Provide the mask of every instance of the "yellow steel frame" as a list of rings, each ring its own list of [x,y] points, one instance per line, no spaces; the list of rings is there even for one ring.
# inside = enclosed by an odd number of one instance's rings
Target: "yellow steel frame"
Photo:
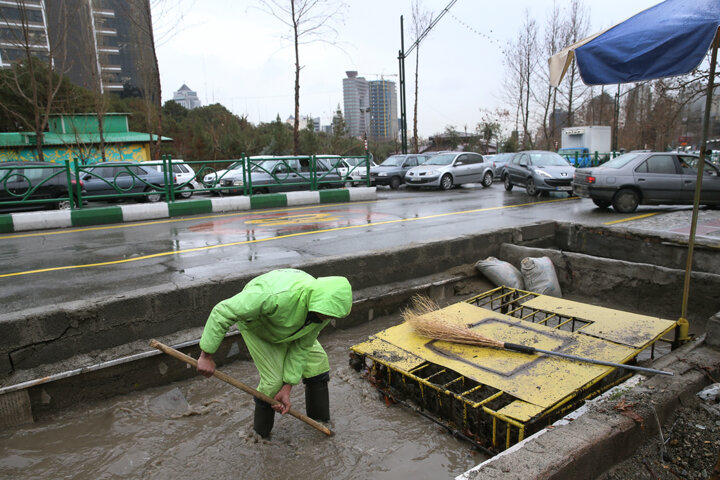
[[[368,341],[350,348],[353,352],[372,361],[371,368],[377,370],[380,364],[387,372],[386,385],[377,385],[381,390],[393,386],[393,372],[405,385],[409,381],[418,385],[421,404],[426,405],[427,390],[433,390],[438,407],[442,408],[444,399],[454,399],[462,404],[462,429],[477,437],[480,431],[472,432],[469,413],[475,410],[479,422],[482,414],[488,415],[482,423],[491,422],[491,436],[489,440],[494,450],[498,451],[524,439],[527,433],[531,433],[587,400],[622,382],[630,376],[626,371],[618,371],[606,367],[594,370],[579,387],[572,388],[563,394],[534,400],[523,399],[503,388],[468,376],[465,370],[434,362],[434,356],[419,354],[418,344],[406,339],[412,334],[398,326],[379,333]],[[499,287],[469,299],[464,303],[501,313],[503,318],[511,317],[540,326],[531,328],[563,330],[563,336],[580,334],[607,315],[622,321],[640,322],[646,329],[641,336],[622,345],[593,337],[591,341],[609,345],[596,351],[600,354],[614,355],[624,361],[631,361],[641,352],[654,344],[677,327],[677,322],[618,311],[540,295],[536,293],[505,287]],[[461,317],[468,315],[467,307],[460,308],[459,303],[452,312]],[[481,398],[476,398],[485,386],[491,391]],[[404,338],[407,344],[391,343],[396,338]],[[492,357],[480,357],[484,362],[498,360]],[[500,432],[504,425],[504,441],[501,445]],[[471,352],[474,359],[483,354]],[[533,301],[544,308],[532,307]],[[512,429],[517,429],[517,436],[513,438]],[[490,405],[494,403],[504,406],[498,408]],[[618,327],[612,334],[618,336]],[[443,418],[447,423],[453,420]]]

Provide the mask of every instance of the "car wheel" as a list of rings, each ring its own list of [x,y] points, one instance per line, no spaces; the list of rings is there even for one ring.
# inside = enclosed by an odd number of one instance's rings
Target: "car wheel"
[[[159,202],[162,198],[162,197],[161,193],[156,190],[149,187],[145,188],[145,192],[148,192],[145,197],[146,201],[150,203],[155,203]]]
[[[610,201],[597,199],[592,199],[593,202],[597,207],[605,209],[609,207],[610,207],[611,203]]]
[[[67,210],[71,208],[71,205],[70,200],[61,200],[55,204],[55,205],[58,210]]]
[[[612,201],[612,205],[615,210],[620,213],[630,213],[634,212],[639,204],[640,199],[638,193],[631,189],[626,188],[618,191],[614,196]]]
[[[505,175],[503,179],[504,187],[506,191],[510,191],[513,189],[513,185],[510,179],[509,175]]]
[[[440,189],[443,190],[449,190],[453,188],[453,182],[452,178],[450,174],[447,174],[443,175],[440,181]]]
[[[180,192],[180,196],[185,199],[191,198],[194,192],[193,193],[194,187],[189,184]]]
[[[531,196],[537,196],[539,192],[537,188],[536,187],[534,180],[532,178],[528,178],[526,182],[526,190],[528,195]]]
[[[390,188],[394,190],[398,189],[401,183],[401,179],[398,177],[392,177],[390,181]]]
[[[482,186],[487,188],[491,186],[493,182],[493,174],[490,172],[486,172],[483,178],[482,182]]]

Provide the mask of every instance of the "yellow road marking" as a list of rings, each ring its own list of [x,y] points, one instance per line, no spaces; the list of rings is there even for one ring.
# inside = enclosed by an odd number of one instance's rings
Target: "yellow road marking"
[[[636,216],[627,218],[603,223],[603,225],[611,225],[636,220],[653,216],[663,212],[652,212],[654,213],[650,213]]]
[[[92,227],[39,232],[23,234],[17,234],[4,236],[0,236],[0,240],[52,235],[59,235],[92,231],[120,229],[179,222],[188,221],[212,219],[246,215],[258,215],[279,212],[288,212],[302,210],[324,208],[336,206],[347,206],[347,202],[341,203],[332,203],[309,206],[289,208],[282,208],[267,210],[254,210],[239,212],[201,216],[167,219],[143,222],[136,222],[125,224]],[[372,203],[374,201],[368,201],[360,202],[352,202],[353,205],[368,203]]]
[[[4,278],[38,273],[105,266],[122,264],[180,254],[204,251],[220,248],[271,241],[288,238],[346,230],[406,222],[461,215],[534,205],[572,200],[578,200],[577,196],[564,199],[558,199],[507,206],[492,207],[430,215],[422,217],[415,217],[391,220],[318,230],[309,231],[259,239],[248,240],[165,252],[105,262],[55,267],[19,272],[0,274],[0,278]]]

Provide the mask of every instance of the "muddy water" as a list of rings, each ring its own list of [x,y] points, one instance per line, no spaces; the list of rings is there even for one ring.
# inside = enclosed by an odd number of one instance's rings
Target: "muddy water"
[[[332,420],[327,424],[335,433],[335,437],[327,437],[291,416],[277,417],[271,440],[265,441],[252,434],[253,401],[250,396],[216,379],[197,378],[89,405],[80,405],[29,425],[0,433],[0,479],[109,479],[122,478],[167,479],[207,478],[222,479],[393,479],[402,478],[433,479],[452,478],[484,460],[483,456],[471,450],[468,444],[455,439],[438,426],[400,406],[386,406],[372,387],[348,366],[348,346],[366,340],[368,335],[397,323],[399,319],[388,317],[357,328],[329,335],[322,340],[331,361],[330,399]],[[238,361],[221,368],[227,373],[252,385],[257,383],[257,372],[251,362]],[[304,413],[304,391],[301,385],[293,389],[293,407]]]

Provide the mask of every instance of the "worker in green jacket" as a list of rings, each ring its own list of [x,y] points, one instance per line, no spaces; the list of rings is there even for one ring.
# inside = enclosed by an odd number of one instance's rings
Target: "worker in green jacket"
[[[350,312],[352,301],[352,290],[347,278],[336,276],[315,278],[305,272],[294,269],[279,269],[261,275],[250,281],[240,293],[217,304],[209,315],[200,342],[201,354],[198,360],[197,372],[210,377],[216,368],[213,356],[230,327],[236,323],[260,375],[260,381],[257,390],[281,403],[274,405],[255,399],[254,430],[266,439],[273,427],[275,410],[284,415],[290,408],[290,389],[302,379],[306,386],[305,391],[307,415],[316,420],[329,421],[329,397],[328,393],[329,365],[327,354],[317,340],[318,334],[332,319],[346,317]]]

